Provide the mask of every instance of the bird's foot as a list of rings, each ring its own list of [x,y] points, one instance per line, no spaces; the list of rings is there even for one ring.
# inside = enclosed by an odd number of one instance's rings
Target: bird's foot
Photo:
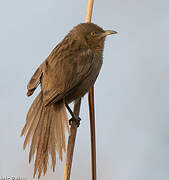
[[[72,125],[73,120],[76,124],[78,128],[80,125],[81,118],[77,116],[73,115],[75,116],[73,117],[69,120],[69,125]]]

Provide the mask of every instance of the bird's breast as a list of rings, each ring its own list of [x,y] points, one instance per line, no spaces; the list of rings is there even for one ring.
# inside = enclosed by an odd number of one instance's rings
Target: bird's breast
[[[66,98],[67,102],[69,103],[80,97],[84,96],[94,84],[99,74],[103,61],[102,55],[95,53],[93,56],[92,63],[90,71],[86,77],[75,87],[73,88],[71,92]]]

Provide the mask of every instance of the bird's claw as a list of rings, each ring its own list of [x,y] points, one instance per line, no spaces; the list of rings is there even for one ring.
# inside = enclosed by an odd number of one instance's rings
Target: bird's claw
[[[69,125],[72,125],[73,120],[76,124],[78,128],[80,125],[81,118],[77,116],[74,117],[72,117],[69,121]]]

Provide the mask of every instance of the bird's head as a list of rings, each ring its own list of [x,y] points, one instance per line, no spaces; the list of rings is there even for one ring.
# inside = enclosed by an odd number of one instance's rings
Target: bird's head
[[[81,42],[86,44],[89,48],[97,50],[103,50],[104,46],[105,37],[112,34],[116,34],[117,32],[113,30],[104,30],[100,27],[95,24],[91,23],[82,23],[73,28],[73,33],[74,31],[76,35],[80,37],[79,38]]]

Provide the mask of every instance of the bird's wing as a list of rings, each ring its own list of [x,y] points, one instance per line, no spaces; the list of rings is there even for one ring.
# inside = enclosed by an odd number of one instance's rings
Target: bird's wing
[[[41,65],[35,72],[31,78],[27,86],[28,91],[27,94],[29,96],[31,96],[34,92],[37,87],[40,83],[40,81],[42,74],[42,70]]]
[[[91,49],[83,51],[77,53],[71,52],[68,54],[62,54],[64,55],[59,57],[61,58],[56,57],[56,61],[54,58],[53,60],[47,59],[46,62],[45,71],[43,72],[42,81],[43,101],[45,105],[46,105],[52,102],[56,99],[58,101],[67,95],[71,89],[72,89],[87,76],[90,72],[93,66],[93,54]]]

